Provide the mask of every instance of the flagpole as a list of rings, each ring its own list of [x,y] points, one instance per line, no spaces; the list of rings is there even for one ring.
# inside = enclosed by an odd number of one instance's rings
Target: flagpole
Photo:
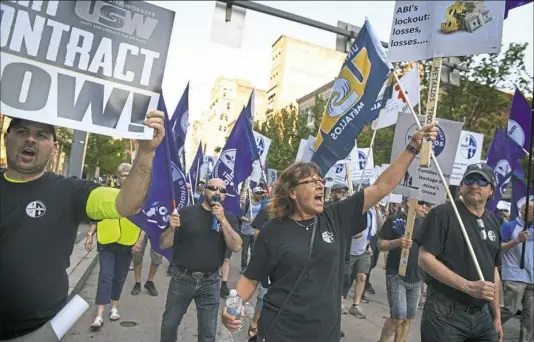
[[[527,231],[530,226],[533,222],[529,222],[530,192],[531,188],[532,174],[532,166],[533,160],[532,153],[528,153],[527,179],[526,180],[526,192],[525,211],[524,224],[523,231]],[[520,262],[520,269],[524,269],[525,267],[526,241],[522,245],[521,257]],[[530,129],[531,133],[534,132],[534,116],[531,111],[531,125]],[[532,152],[534,147],[532,136],[531,135],[530,144],[530,152]]]
[[[463,222],[462,220],[455,202],[437,159],[432,149],[430,149],[430,156],[433,160],[435,164],[437,170],[442,182],[443,182],[446,193],[449,198],[454,211],[459,223],[462,233],[475,267],[480,280],[485,281],[485,279],[478,262],[478,259],[475,253]],[[402,86],[397,75],[393,73],[396,81],[399,85],[400,90],[403,94],[410,109],[410,111],[419,129],[422,127],[416,113],[411,104],[409,99]]]
[[[173,179],[172,178],[172,168],[170,154],[170,148],[169,144],[168,137],[164,137],[165,159],[166,164],[167,168],[167,173],[171,198],[172,205],[173,207],[173,211],[177,208],[175,192]]]

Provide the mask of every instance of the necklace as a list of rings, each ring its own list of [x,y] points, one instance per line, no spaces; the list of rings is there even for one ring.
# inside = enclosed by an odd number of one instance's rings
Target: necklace
[[[294,219],[292,219],[295,223],[304,228],[307,230],[309,230],[309,229],[314,223],[313,221],[312,223],[308,225],[304,225],[300,223]]]

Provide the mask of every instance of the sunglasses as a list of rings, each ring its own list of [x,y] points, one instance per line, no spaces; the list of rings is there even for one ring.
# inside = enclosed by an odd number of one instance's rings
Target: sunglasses
[[[222,194],[226,194],[226,192],[227,192],[225,188],[209,185],[205,187],[207,190],[215,192],[218,191]]]
[[[423,205],[429,207],[431,206],[431,204],[427,202],[423,201],[418,201],[418,205]]]
[[[471,186],[475,184],[480,187],[487,187],[489,184],[490,183],[486,180],[482,178],[465,178],[462,183],[467,186]]]

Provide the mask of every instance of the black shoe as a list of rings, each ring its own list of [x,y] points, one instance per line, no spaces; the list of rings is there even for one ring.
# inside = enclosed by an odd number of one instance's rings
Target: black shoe
[[[230,292],[226,282],[222,282],[220,292],[220,296],[223,298],[225,298],[229,296],[229,292]]]
[[[148,292],[151,296],[158,296],[158,292],[155,287],[154,283],[151,281],[147,281],[144,286],[144,287]]]
[[[131,291],[131,295],[138,295],[141,291],[141,284],[138,282],[136,282],[132,290]]]
[[[361,299],[360,300],[361,303],[369,303],[369,300],[364,296],[366,295],[362,295]]]
[[[345,337],[345,333],[341,330],[340,335],[341,338]]]
[[[365,292],[369,292],[367,293],[374,295],[376,293],[373,287],[371,286],[373,285],[368,284],[370,285],[366,288]]]

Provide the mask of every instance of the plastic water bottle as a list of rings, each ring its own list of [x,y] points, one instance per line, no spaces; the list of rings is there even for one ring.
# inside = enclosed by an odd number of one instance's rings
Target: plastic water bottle
[[[237,293],[236,289],[232,289],[229,294],[229,296],[226,300],[226,303],[227,313],[235,318],[240,319],[242,323],[241,327],[237,330],[240,331],[243,325],[243,320],[241,316],[243,308],[242,299]]]

